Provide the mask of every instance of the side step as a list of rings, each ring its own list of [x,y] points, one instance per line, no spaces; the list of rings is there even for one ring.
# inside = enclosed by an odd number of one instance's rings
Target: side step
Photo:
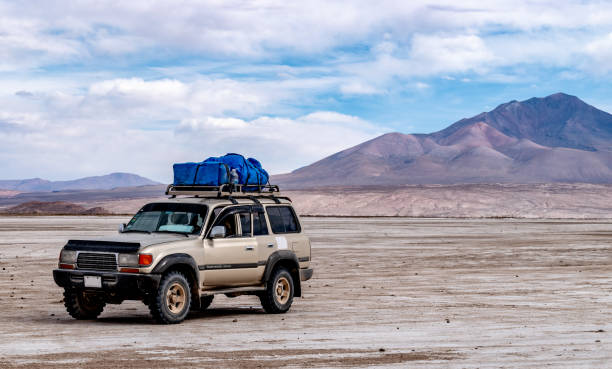
[[[218,294],[238,295],[247,293],[252,292],[256,292],[265,291],[265,286],[248,286],[246,287],[238,287],[222,289],[206,290],[202,291],[200,296],[208,296]]]

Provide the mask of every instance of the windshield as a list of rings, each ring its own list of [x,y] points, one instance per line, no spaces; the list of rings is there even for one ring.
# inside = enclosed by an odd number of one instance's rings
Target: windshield
[[[199,234],[208,209],[205,205],[193,204],[169,203],[152,203],[144,206],[129,222],[126,226],[124,232],[161,232],[191,234]]]

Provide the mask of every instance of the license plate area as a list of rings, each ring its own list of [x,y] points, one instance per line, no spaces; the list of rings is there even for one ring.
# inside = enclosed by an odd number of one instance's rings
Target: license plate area
[[[84,276],[84,287],[97,288],[102,288],[102,280],[100,276]]]

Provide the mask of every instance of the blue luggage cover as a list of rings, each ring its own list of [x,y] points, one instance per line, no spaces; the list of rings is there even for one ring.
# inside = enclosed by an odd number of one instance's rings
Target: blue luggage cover
[[[177,163],[173,165],[174,178],[173,185],[193,185],[195,180],[195,176],[199,165],[199,163],[187,162],[189,163]]]
[[[227,165],[223,163],[219,162],[204,162],[200,164],[195,177],[195,184],[205,186],[218,186],[224,184],[229,183],[229,169]]]
[[[235,168],[238,175],[238,183],[247,186],[254,186],[243,190],[248,191],[257,191],[259,186],[267,185],[269,179],[269,175],[263,168],[260,162],[253,158],[246,158],[239,154],[229,153],[220,157],[210,157],[199,163],[192,162],[184,163],[177,163],[173,165],[174,175],[174,185],[178,185],[189,186],[193,185],[208,186],[219,186],[230,182],[230,170]]]
[[[251,158],[247,159],[242,155],[233,153],[229,153],[220,157],[211,157],[206,159],[203,163],[212,162],[222,162],[228,165],[230,169],[236,169],[238,176],[238,183],[244,185],[250,185],[254,186],[267,184],[269,177],[268,173],[263,168],[258,160]],[[256,188],[249,190],[257,190]]]
[[[173,184],[187,186],[195,185],[206,186],[218,186],[224,184],[229,183],[229,168],[225,163],[211,161],[209,162],[195,163],[191,162],[185,163],[178,163],[173,165],[174,177]]]

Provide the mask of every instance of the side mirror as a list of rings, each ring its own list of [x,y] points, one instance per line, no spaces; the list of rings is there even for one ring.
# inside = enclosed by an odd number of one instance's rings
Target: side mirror
[[[212,239],[219,238],[224,238],[226,234],[226,231],[224,226],[216,226],[214,227],[213,227],[210,233],[210,238],[214,238]]]
[[[123,233],[125,230],[126,226],[127,225],[123,223],[119,225],[118,230],[119,233]]]

